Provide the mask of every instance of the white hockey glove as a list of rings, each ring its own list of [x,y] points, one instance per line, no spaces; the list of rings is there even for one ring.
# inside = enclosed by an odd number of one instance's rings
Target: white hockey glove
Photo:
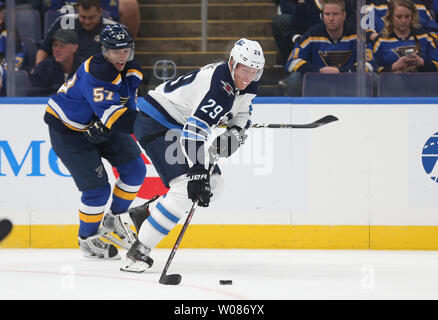
[[[230,156],[244,143],[248,136],[245,134],[245,130],[241,129],[238,127],[232,127],[216,138],[211,147],[211,151],[213,155],[218,155],[222,157],[228,158]]]

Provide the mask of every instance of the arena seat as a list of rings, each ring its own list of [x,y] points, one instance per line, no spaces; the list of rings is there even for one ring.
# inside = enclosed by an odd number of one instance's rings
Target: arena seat
[[[24,62],[23,63],[23,68],[28,71],[32,69],[35,65],[35,61],[37,49],[37,46],[34,40],[30,38],[22,38],[21,40],[25,50]]]
[[[40,14],[38,10],[30,9],[20,9],[16,11],[16,27],[19,33],[20,37],[24,38],[25,37],[30,38],[36,42],[34,43],[39,43],[41,40],[41,27]]]
[[[356,91],[356,83],[357,79],[356,73],[325,74],[319,73],[305,73],[303,79],[303,85],[302,91],[304,97],[352,97],[357,96]],[[365,74],[365,97],[373,97],[373,88],[371,75],[368,73]]]
[[[55,10],[47,10],[44,15],[43,32],[44,36],[44,38],[53,23],[61,14],[59,11]]]
[[[15,95],[18,97],[23,97],[27,96],[28,91],[30,87],[30,84],[28,72],[24,70],[17,70],[19,71],[15,71],[15,76],[16,90]]]
[[[437,97],[438,95],[437,85],[438,81],[438,73],[383,73],[379,75],[378,88],[378,97]]]

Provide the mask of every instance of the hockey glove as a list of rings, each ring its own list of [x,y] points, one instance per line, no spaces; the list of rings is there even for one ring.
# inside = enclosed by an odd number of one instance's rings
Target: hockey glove
[[[110,135],[110,130],[99,120],[95,120],[85,132],[85,135],[90,142],[94,144],[99,144],[103,142],[107,141]]]
[[[212,195],[210,185],[210,174],[208,170],[202,167],[193,166],[195,167],[190,168],[187,176],[189,180],[187,185],[188,197],[190,199],[194,202],[197,200],[199,206],[204,207],[208,207],[210,202],[210,198]]]
[[[244,143],[248,136],[245,133],[245,131],[237,127],[232,127],[216,138],[212,145],[211,150],[213,154],[217,154],[221,157],[227,158],[230,156]]]

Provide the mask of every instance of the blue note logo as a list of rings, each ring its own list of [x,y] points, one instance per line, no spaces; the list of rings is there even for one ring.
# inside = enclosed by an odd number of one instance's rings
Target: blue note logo
[[[428,139],[423,148],[422,155],[422,161],[423,167],[427,174],[434,182],[438,182],[438,166],[437,162],[438,158],[438,131]]]

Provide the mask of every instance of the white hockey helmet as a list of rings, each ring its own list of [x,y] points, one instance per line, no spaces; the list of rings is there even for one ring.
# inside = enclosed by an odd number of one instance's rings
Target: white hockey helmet
[[[262,75],[265,62],[263,51],[259,43],[256,41],[249,40],[245,38],[242,38],[235,43],[230,53],[229,62],[231,66],[231,75],[234,81],[234,72],[235,68],[239,63],[251,68],[257,69],[258,71],[257,75],[254,81],[259,81]],[[233,60],[233,64],[231,64],[231,57]]]

